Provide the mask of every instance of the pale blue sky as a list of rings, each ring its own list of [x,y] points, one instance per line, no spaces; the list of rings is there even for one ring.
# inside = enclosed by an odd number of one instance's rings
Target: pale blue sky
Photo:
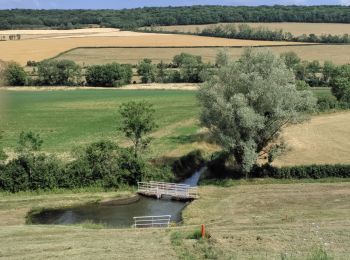
[[[276,4],[287,5],[293,5],[291,4],[302,5],[350,5],[350,0],[0,0],[0,9],[26,8],[31,9],[51,9],[55,8],[60,9],[116,9],[131,8],[149,6],[174,6],[197,5],[272,5]]]

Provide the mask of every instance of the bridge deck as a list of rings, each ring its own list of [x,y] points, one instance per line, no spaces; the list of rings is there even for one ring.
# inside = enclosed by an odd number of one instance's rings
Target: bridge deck
[[[169,196],[176,199],[194,199],[198,198],[197,187],[191,187],[190,185],[182,184],[171,183],[159,182],[139,182],[138,185],[138,193],[147,196],[154,196],[158,198],[160,198],[163,196]]]

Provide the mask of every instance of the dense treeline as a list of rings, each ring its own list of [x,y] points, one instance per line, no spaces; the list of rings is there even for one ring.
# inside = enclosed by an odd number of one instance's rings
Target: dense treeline
[[[287,22],[338,23],[350,23],[350,7],[344,6],[261,6],[255,7],[237,6],[192,6],[190,7],[172,7],[144,8],[117,10],[25,10],[21,9],[5,10],[0,10],[0,29],[45,28],[55,28],[66,29],[79,28],[93,24],[105,27],[128,28],[137,28],[142,26],[161,25],[210,24],[224,22]]]
[[[229,24],[225,25],[212,25],[205,28],[197,33],[196,34],[203,36],[217,37],[239,39],[275,41],[305,42],[320,43],[350,43],[350,34],[336,35],[326,34],[318,36],[314,34],[295,36],[289,32],[284,32],[282,29],[278,30],[271,30],[265,27],[254,28],[246,24],[240,24],[237,26],[234,24]]]
[[[49,60],[41,62],[28,61],[27,66],[32,68],[32,72],[27,72],[23,67],[14,62],[4,63],[2,72],[0,78],[5,78],[5,84],[11,86],[23,86],[27,85],[44,86],[77,86],[118,87],[131,83],[133,75],[132,65],[128,64],[123,64],[113,63],[101,65],[94,65],[84,68],[72,61],[68,60]],[[173,61],[168,64],[161,62],[158,64],[153,64],[151,60],[147,59],[142,60],[136,67],[138,75],[141,79],[142,83],[151,83],[155,82],[160,83],[199,83],[204,81],[211,73],[212,65],[204,63],[201,57],[185,53],[174,56]]]

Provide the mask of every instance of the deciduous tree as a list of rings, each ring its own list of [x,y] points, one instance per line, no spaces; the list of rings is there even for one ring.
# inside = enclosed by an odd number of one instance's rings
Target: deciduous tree
[[[157,126],[155,122],[155,111],[152,104],[145,101],[137,102],[132,101],[130,102],[122,104],[119,110],[121,116],[121,120],[119,129],[123,132],[126,137],[132,141],[133,145],[133,149],[135,157],[138,157],[140,152],[146,148],[149,144],[151,140],[147,135],[154,130]]]
[[[257,52],[247,49],[238,62],[234,62],[220,69],[216,77],[202,85],[199,90],[199,100],[202,107],[201,118],[202,124],[207,127],[222,147],[234,158],[237,165],[242,171],[248,174],[260,154],[269,152],[267,146],[273,142],[277,142],[277,138],[282,128],[289,124],[300,122],[306,118],[305,112],[312,110],[317,102],[310,91],[297,91],[293,72],[286,67],[284,60],[270,52]]]

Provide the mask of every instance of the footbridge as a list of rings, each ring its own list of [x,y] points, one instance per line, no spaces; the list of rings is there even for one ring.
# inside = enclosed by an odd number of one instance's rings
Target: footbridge
[[[171,197],[172,199],[185,200],[189,200],[196,199],[198,198],[198,194],[197,187],[191,187],[190,185],[184,184],[171,183],[161,182],[156,182],[152,181],[150,182],[138,182],[138,194],[155,197],[159,199],[163,197],[164,196]]]

